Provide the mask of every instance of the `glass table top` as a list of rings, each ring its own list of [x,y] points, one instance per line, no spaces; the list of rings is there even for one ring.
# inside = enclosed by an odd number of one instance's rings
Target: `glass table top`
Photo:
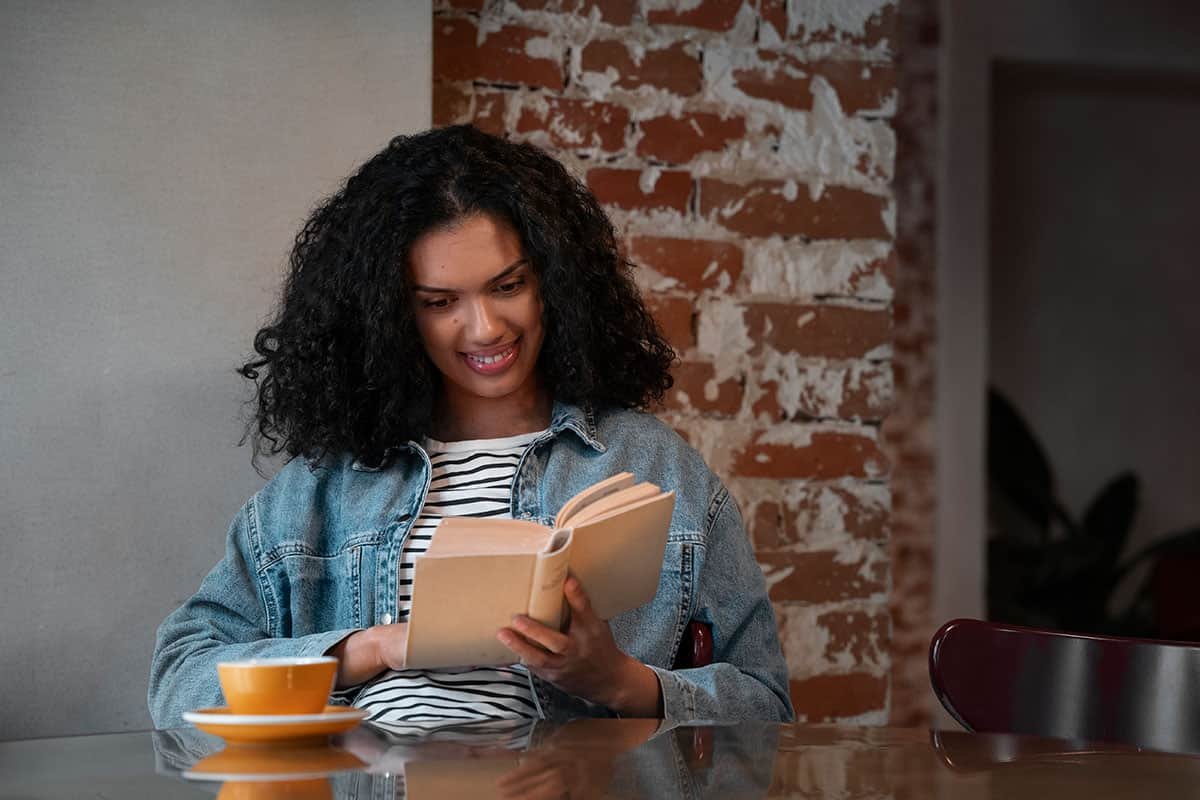
[[[648,720],[583,720],[556,726],[543,723],[476,724],[420,732],[383,730],[366,724],[333,737],[283,745],[230,745],[195,728],[0,742],[0,798],[155,797],[294,798],[639,798],[684,797],[759,798],[1037,798],[1200,797],[1200,758],[1037,738],[891,728],[858,728],[762,724],[668,728]]]

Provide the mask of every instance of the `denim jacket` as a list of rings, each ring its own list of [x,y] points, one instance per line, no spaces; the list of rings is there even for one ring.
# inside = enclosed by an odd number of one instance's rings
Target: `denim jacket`
[[[431,474],[429,458],[420,446],[412,442],[395,450],[382,467],[369,467],[343,454],[312,463],[295,458],[240,509],[228,532],[225,556],[204,579],[195,595],[165,619],[158,631],[147,693],[156,727],[179,726],[183,711],[222,704],[215,666],[220,661],[252,657],[321,655],[354,631],[393,621],[397,611],[398,564],[402,546],[423,505]],[[752,719],[789,721],[793,715],[775,618],[734,499],[697,453],[653,415],[627,410],[594,411],[556,402],[549,430],[528,447],[513,478],[511,516],[548,524],[567,499],[590,484],[623,470],[677,493],[657,594],[650,603],[609,620],[618,647],[656,671],[662,690],[664,717],[669,722]],[[569,695],[531,674],[533,694],[541,716],[549,720],[611,715],[612,711]],[[711,625],[714,643],[713,664],[698,668],[670,669],[688,622],[695,619]]]

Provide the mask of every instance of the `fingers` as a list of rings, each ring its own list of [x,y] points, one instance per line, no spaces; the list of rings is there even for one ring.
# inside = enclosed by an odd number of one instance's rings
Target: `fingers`
[[[594,618],[589,599],[580,582],[573,576],[568,576],[564,584],[564,594],[574,616],[584,619]]]
[[[496,636],[498,640],[519,657],[522,662],[534,670],[556,670],[561,668],[567,659],[563,656],[551,653],[541,647],[534,644],[511,628],[500,629]]]
[[[558,654],[566,653],[570,644],[569,636],[548,627],[524,615],[518,615],[513,617],[511,628],[519,633],[530,641],[551,653]]]

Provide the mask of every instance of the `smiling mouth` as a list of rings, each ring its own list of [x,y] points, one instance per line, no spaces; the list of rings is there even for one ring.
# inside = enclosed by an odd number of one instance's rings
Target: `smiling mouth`
[[[504,348],[498,351],[484,355],[470,354],[466,353],[462,354],[465,361],[470,368],[477,372],[485,374],[492,374],[504,370],[515,360],[518,350],[519,339]]]

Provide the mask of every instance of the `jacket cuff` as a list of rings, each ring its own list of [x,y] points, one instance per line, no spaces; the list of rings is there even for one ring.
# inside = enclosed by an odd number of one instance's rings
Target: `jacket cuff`
[[[662,693],[663,701],[663,723],[679,724],[694,721],[696,717],[695,689],[692,684],[676,675],[673,671],[648,664],[658,677]]]

